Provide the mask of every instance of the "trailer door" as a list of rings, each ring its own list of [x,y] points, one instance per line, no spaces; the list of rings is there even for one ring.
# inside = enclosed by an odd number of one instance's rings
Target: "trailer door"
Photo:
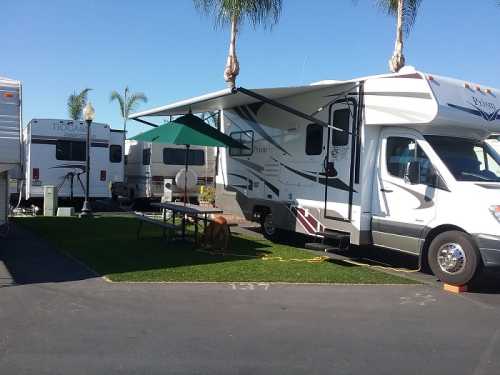
[[[354,192],[354,185],[358,182],[357,159],[356,155],[358,106],[357,101],[353,98],[344,98],[331,105],[329,115],[330,118],[329,123],[335,127],[344,130],[340,131],[333,129],[329,129],[326,139],[326,145],[327,153],[323,165],[323,180],[325,187],[325,218],[340,221],[351,221],[352,215],[352,207]]]

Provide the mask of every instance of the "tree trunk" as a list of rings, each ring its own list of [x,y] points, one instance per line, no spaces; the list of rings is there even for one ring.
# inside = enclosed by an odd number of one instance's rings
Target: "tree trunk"
[[[236,42],[238,30],[238,23],[239,19],[238,16],[232,16],[231,21],[231,36],[230,43],[229,52],[226,65],[224,72],[224,78],[228,85],[231,89],[235,88],[236,84],[236,78],[239,73],[239,64],[236,53]]]
[[[397,26],[397,32],[395,46],[394,54],[389,61],[389,67],[392,72],[398,72],[401,68],[405,66],[405,59],[403,53],[403,14],[404,0],[399,0],[398,3]]]

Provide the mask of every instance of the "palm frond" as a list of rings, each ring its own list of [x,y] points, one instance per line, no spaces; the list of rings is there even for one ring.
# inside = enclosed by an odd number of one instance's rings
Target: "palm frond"
[[[121,96],[117,91],[113,90],[110,95],[110,102],[117,101],[118,101],[120,109],[120,113],[122,117],[125,117],[125,102],[124,97]]]
[[[76,91],[68,97],[67,103],[68,113],[69,117],[74,120],[78,120],[81,119],[82,115],[83,108],[85,107],[87,100],[88,92],[92,90],[90,88],[86,88],[79,93],[76,93]]]
[[[139,102],[147,103],[147,98],[144,93],[133,93],[127,100],[125,107],[126,110],[125,114],[127,118],[137,107],[139,104]]]
[[[412,29],[415,23],[422,0],[404,0],[403,11],[403,31],[406,36],[408,36]],[[399,0],[377,0],[378,6],[389,15],[392,16],[397,17],[398,13],[398,6]]]
[[[141,92],[137,93],[133,93],[129,96],[129,89],[130,88],[126,87],[123,96],[115,90],[111,92],[110,97],[110,102],[118,101],[120,109],[120,113],[125,122],[128,117],[137,107],[140,102],[147,103],[147,98],[145,94]]]
[[[277,23],[280,17],[282,9],[282,0],[193,0],[196,8],[207,15],[214,17],[215,25],[221,27],[230,23],[232,18],[235,17],[242,23],[246,21],[250,22],[254,28],[260,25],[269,26],[271,27]]]

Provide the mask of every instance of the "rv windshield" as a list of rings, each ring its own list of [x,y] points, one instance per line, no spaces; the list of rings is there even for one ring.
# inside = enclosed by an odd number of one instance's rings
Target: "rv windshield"
[[[455,178],[456,180],[461,181],[488,182],[500,182],[500,163],[498,154],[491,150],[485,143],[463,138],[443,136],[426,136],[427,140]]]

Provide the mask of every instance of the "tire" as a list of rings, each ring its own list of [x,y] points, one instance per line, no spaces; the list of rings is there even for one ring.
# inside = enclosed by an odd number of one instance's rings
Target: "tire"
[[[434,238],[430,245],[428,255],[428,263],[435,276],[439,278],[442,282],[459,286],[465,285],[472,281],[482,267],[482,263],[478,249],[472,238],[468,234],[458,231],[448,231],[440,234]]]
[[[275,227],[272,223],[272,213],[266,213],[262,215],[261,215],[260,219],[261,231],[265,238],[273,242],[278,242],[281,238],[282,232],[284,232],[280,229]]]

